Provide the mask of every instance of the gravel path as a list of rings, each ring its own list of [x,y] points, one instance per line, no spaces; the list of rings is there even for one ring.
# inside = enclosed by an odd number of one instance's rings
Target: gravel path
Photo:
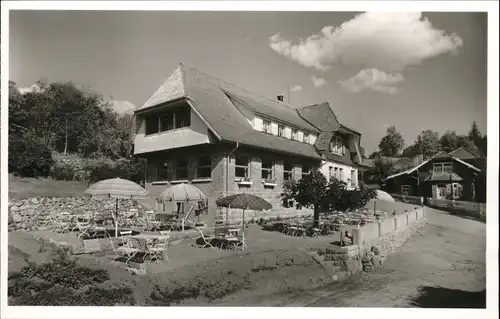
[[[450,215],[442,211],[426,208],[428,219],[428,225],[408,241],[405,245],[389,255],[384,266],[369,274],[359,274],[346,281],[311,291],[300,291],[276,295],[257,295],[253,292],[242,292],[222,301],[223,305],[267,306],[374,307],[485,307],[485,297],[486,273],[485,269],[486,225],[481,222]]]

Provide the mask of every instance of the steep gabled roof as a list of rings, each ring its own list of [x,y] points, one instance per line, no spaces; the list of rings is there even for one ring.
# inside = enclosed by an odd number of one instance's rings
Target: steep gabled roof
[[[254,130],[240,110],[233,102],[237,100],[246,106],[272,117],[284,118],[288,122],[308,131],[319,132],[316,128],[301,118],[295,110],[288,105],[270,98],[266,98],[209,75],[191,67],[181,64],[177,70],[167,79],[160,89],[155,92],[138,111],[142,111],[179,98],[185,98],[200,117],[214,132],[221,141],[232,142],[237,142],[248,146],[259,147],[295,155],[317,159],[321,159],[313,145],[271,135]]]
[[[481,170],[473,165],[468,163],[461,159],[457,157],[451,155],[454,151],[450,153],[444,152],[446,151],[441,151],[433,156],[429,159],[414,167],[405,171],[389,176],[385,179],[391,179],[402,175],[409,174],[410,174],[416,170],[434,159],[443,159],[448,158],[456,161],[466,166],[475,171],[480,172],[481,172]],[[457,151],[461,149],[457,149],[456,151]]]
[[[478,159],[479,157],[478,155],[468,149],[464,147],[461,147],[449,153],[452,156],[459,159],[463,160]]]
[[[185,96],[185,89],[184,85],[182,72],[181,65],[171,74],[154,94],[148,98],[146,102],[138,110],[143,110],[166,102],[180,98]]]
[[[238,90],[241,92],[234,92],[237,91],[231,88],[225,88],[227,89],[222,89],[234,104],[238,104],[251,110],[258,115],[263,115],[266,117],[280,121],[310,132],[318,133],[318,129],[302,118],[298,115],[296,110],[277,100],[258,96],[258,95],[246,91]]]
[[[296,110],[300,115],[300,116],[323,132],[331,132],[335,131],[340,127],[340,123],[332,110],[328,102],[323,102],[323,103],[307,106],[301,107]]]

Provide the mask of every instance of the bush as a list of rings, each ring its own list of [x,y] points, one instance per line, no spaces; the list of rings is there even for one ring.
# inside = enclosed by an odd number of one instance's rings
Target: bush
[[[95,182],[106,179],[119,177],[120,178],[127,179],[138,183],[144,180],[145,166],[144,160],[136,158],[130,159],[120,159],[114,162],[106,161],[98,161],[94,162],[91,166],[87,168],[89,172],[89,179],[91,182]]]
[[[58,180],[63,180],[67,181],[74,180],[75,175],[75,169],[74,165],[64,162],[55,162],[51,168],[50,171],[50,175],[53,179]]]
[[[106,270],[100,269],[94,269],[78,266],[75,260],[70,259],[65,251],[61,251],[58,256],[52,262],[39,265],[33,263],[21,270],[20,272],[11,274],[8,279],[8,287],[9,303],[13,305],[35,305],[54,306],[58,305],[75,306],[81,305],[104,306],[111,306],[119,304],[134,304],[131,288],[125,286],[105,288],[94,286],[109,280],[109,275]]]
[[[33,138],[28,137],[24,139],[11,139],[9,142],[9,152],[8,167],[10,172],[17,174],[23,177],[48,177],[53,161],[51,152],[47,146]]]

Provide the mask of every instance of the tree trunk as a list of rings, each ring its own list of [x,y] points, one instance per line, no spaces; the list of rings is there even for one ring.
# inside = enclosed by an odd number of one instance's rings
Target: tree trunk
[[[313,215],[314,223],[313,221],[314,227],[318,227],[319,221],[319,210],[317,206],[318,205],[314,205],[314,210]]]
[[[64,155],[67,155],[68,139],[68,133],[67,118],[65,120],[65,140]]]

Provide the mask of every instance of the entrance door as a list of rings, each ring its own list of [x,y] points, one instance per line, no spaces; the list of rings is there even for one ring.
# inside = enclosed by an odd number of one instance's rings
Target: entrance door
[[[438,184],[436,188],[437,192],[436,193],[436,199],[446,199],[446,196],[447,188],[445,184]]]

